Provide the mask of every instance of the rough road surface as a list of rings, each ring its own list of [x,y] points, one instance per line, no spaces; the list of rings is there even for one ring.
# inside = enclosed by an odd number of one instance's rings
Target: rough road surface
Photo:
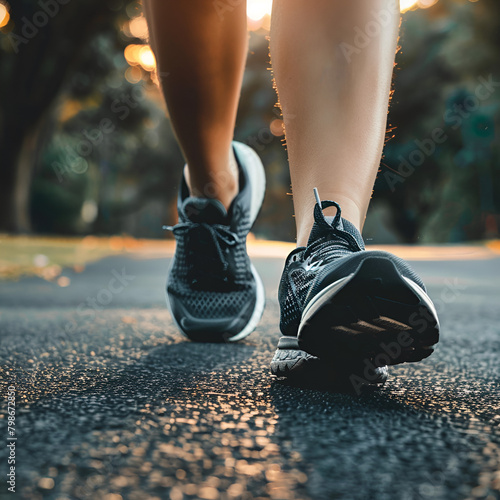
[[[142,500],[225,499],[377,499],[498,499],[500,494],[500,258],[414,262],[415,269],[423,275],[442,318],[442,340],[435,354],[419,364],[394,367],[388,382],[382,389],[365,391],[360,395],[323,389],[291,386],[272,378],[267,368],[279,335],[276,288],[283,264],[279,258],[259,258],[254,262],[264,278],[268,300],[264,317],[256,332],[239,345],[192,344],[177,332],[164,305],[164,282],[169,259],[130,257],[109,257],[88,266],[83,272],[63,271],[71,282],[66,288],[34,277],[0,284],[0,345],[2,401],[8,397],[8,386],[15,386],[15,493],[8,492],[8,430],[5,404],[0,427],[0,498]]]

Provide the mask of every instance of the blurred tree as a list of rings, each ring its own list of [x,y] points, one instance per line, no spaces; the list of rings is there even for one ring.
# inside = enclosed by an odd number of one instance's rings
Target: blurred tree
[[[119,0],[87,0],[83,2],[64,0],[15,0],[9,7],[10,22],[3,28],[0,43],[0,88],[1,102],[0,125],[0,230],[29,231],[31,227],[29,203],[32,173],[40,157],[39,140],[50,117],[51,109],[67,78],[79,64],[83,49],[100,33],[115,32],[117,17],[126,15],[126,6],[132,3]]]
[[[432,8],[407,13],[404,17],[401,42],[402,51],[397,58],[395,93],[389,116],[389,123],[396,129],[394,138],[386,145],[385,156],[375,187],[375,200],[387,203],[393,227],[406,242],[450,242],[498,236],[500,186],[498,182],[499,174],[499,150],[497,141],[500,97],[498,65],[495,61],[500,47],[500,3],[488,0],[473,3],[456,0],[441,0]]]
[[[165,181],[170,175],[167,146],[172,146],[169,131],[163,131],[164,142],[158,144],[158,127],[166,122],[163,109],[157,102],[160,98],[157,87],[150,80],[149,73],[136,66],[131,68],[123,56],[123,47],[116,45],[117,33],[96,35],[82,52],[81,63],[65,84],[54,118],[54,127],[40,161],[33,184],[32,220],[36,231],[63,233],[101,232],[110,233],[129,230],[123,219],[138,211],[154,197],[162,195],[165,199]],[[123,75],[132,69],[135,83],[129,82]],[[156,227],[161,230],[161,220],[156,220]],[[54,210],[54,206],[59,206],[59,211]]]

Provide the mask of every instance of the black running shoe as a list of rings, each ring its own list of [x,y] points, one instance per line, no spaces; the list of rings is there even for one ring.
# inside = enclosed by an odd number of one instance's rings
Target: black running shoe
[[[260,278],[250,261],[246,249],[246,237],[258,214],[264,197],[265,185],[264,169],[258,156],[252,149],[242,143],[232,142],[239,169],[239,192],[228,210],[217,200],[205,198],[190,197],[184,177],[181,183],[178,201],[179,224],[166,229],[172,229],[177,241],[176,251],[167,281],[167,300],[172,316],[180,330],[189,338],[196,341],[236,341],[245,337],[255,329],[262,315],[265,301],[264,289]]]
[[[342,218],[340,206],[332,201],[321,201],[315,189],[317,203],[314,210],[314,223],[307,246],[295,249],[287,258],[279,289],[279,298],[281,313],[280,328],[283,335],[271,364],[272,373],[279,376],[300,375],[312,366],[324,364],[338,369],[339,374],[348,375],[355,386],[382,383],[387,379],[387,365],[419,361],[430,355],[439,339],[439,324],[436,311],[422,281],[405,261],[385,251],[366,251],[361,235],[352,223]],[[323,210],[334,205],[337,210],[336,217],[325,217]]]

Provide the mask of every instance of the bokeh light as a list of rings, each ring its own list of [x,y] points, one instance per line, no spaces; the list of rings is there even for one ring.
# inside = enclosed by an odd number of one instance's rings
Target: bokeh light
[[[9,13],[8,6],[5,4],[0,2],[0,28],[1,28],[7,25],[10,19],[10,15]]]
[[[139,53],[140,49],[142,46],[138,44],[129,44],[124,50],[124,55],[127,61],[130,65],[135,65],[139,64]]]
[[[156,60],[154,54],[149,45],[144,45],[139,52],[139,62],[142,67],[147,71],[153,71],[156,67]]]
[[[148,30],[147,22],[145,17],[141,15],[134,18],[129,22],[128,27],[128,31],[130,32],[131,36],[139,38],[147,41],[149,35]]]
[[[134,66],[141,66],[144,70],[149,72],[153,71],[156,67],[156,60],[154,54],[149,45],[145,44],[129,44],[124,51],[124,55],[129,65]]]
[[[140,67],[136,66],[130,66],[125,72],[125,78],[128,82],[133,84],[137,83],[142,80],[143,75],[141,70]]]
[[[284,123],[282,119],[276,118],[271,121],[270,125],[270,129],[271,133],[275,136],[280,137],[284,135]]]

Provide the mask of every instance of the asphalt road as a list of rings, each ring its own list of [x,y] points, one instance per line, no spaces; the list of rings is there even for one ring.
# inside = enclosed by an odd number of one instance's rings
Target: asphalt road
[[[269,300],[259,329],[239,345],[192,344],[177,332],[164,305],[164,282],[169,259],[109,257],[88,266],[83,272],[63,271],[71,282],[66,288],[34,277],[0,285],[0,347],[2,400],[8,396],[8,386],[15,386],[16,404],[15,426],[16,494],[7,490],[8,431],[5,411],[0,429],[0,498],[141,500],[146,499],[320,499],[500,499],[500,259],[415,262],[415,266],[427,282],[442,319],[442,340],[435,354],[419,364],[394,367],[384,388],[364,391],[361,395],[324,389],[291,386],[272,378],[267,368],[279,335],[276,289],[283,262],[277,258],[257,259],[256,264],[264,279]]]

